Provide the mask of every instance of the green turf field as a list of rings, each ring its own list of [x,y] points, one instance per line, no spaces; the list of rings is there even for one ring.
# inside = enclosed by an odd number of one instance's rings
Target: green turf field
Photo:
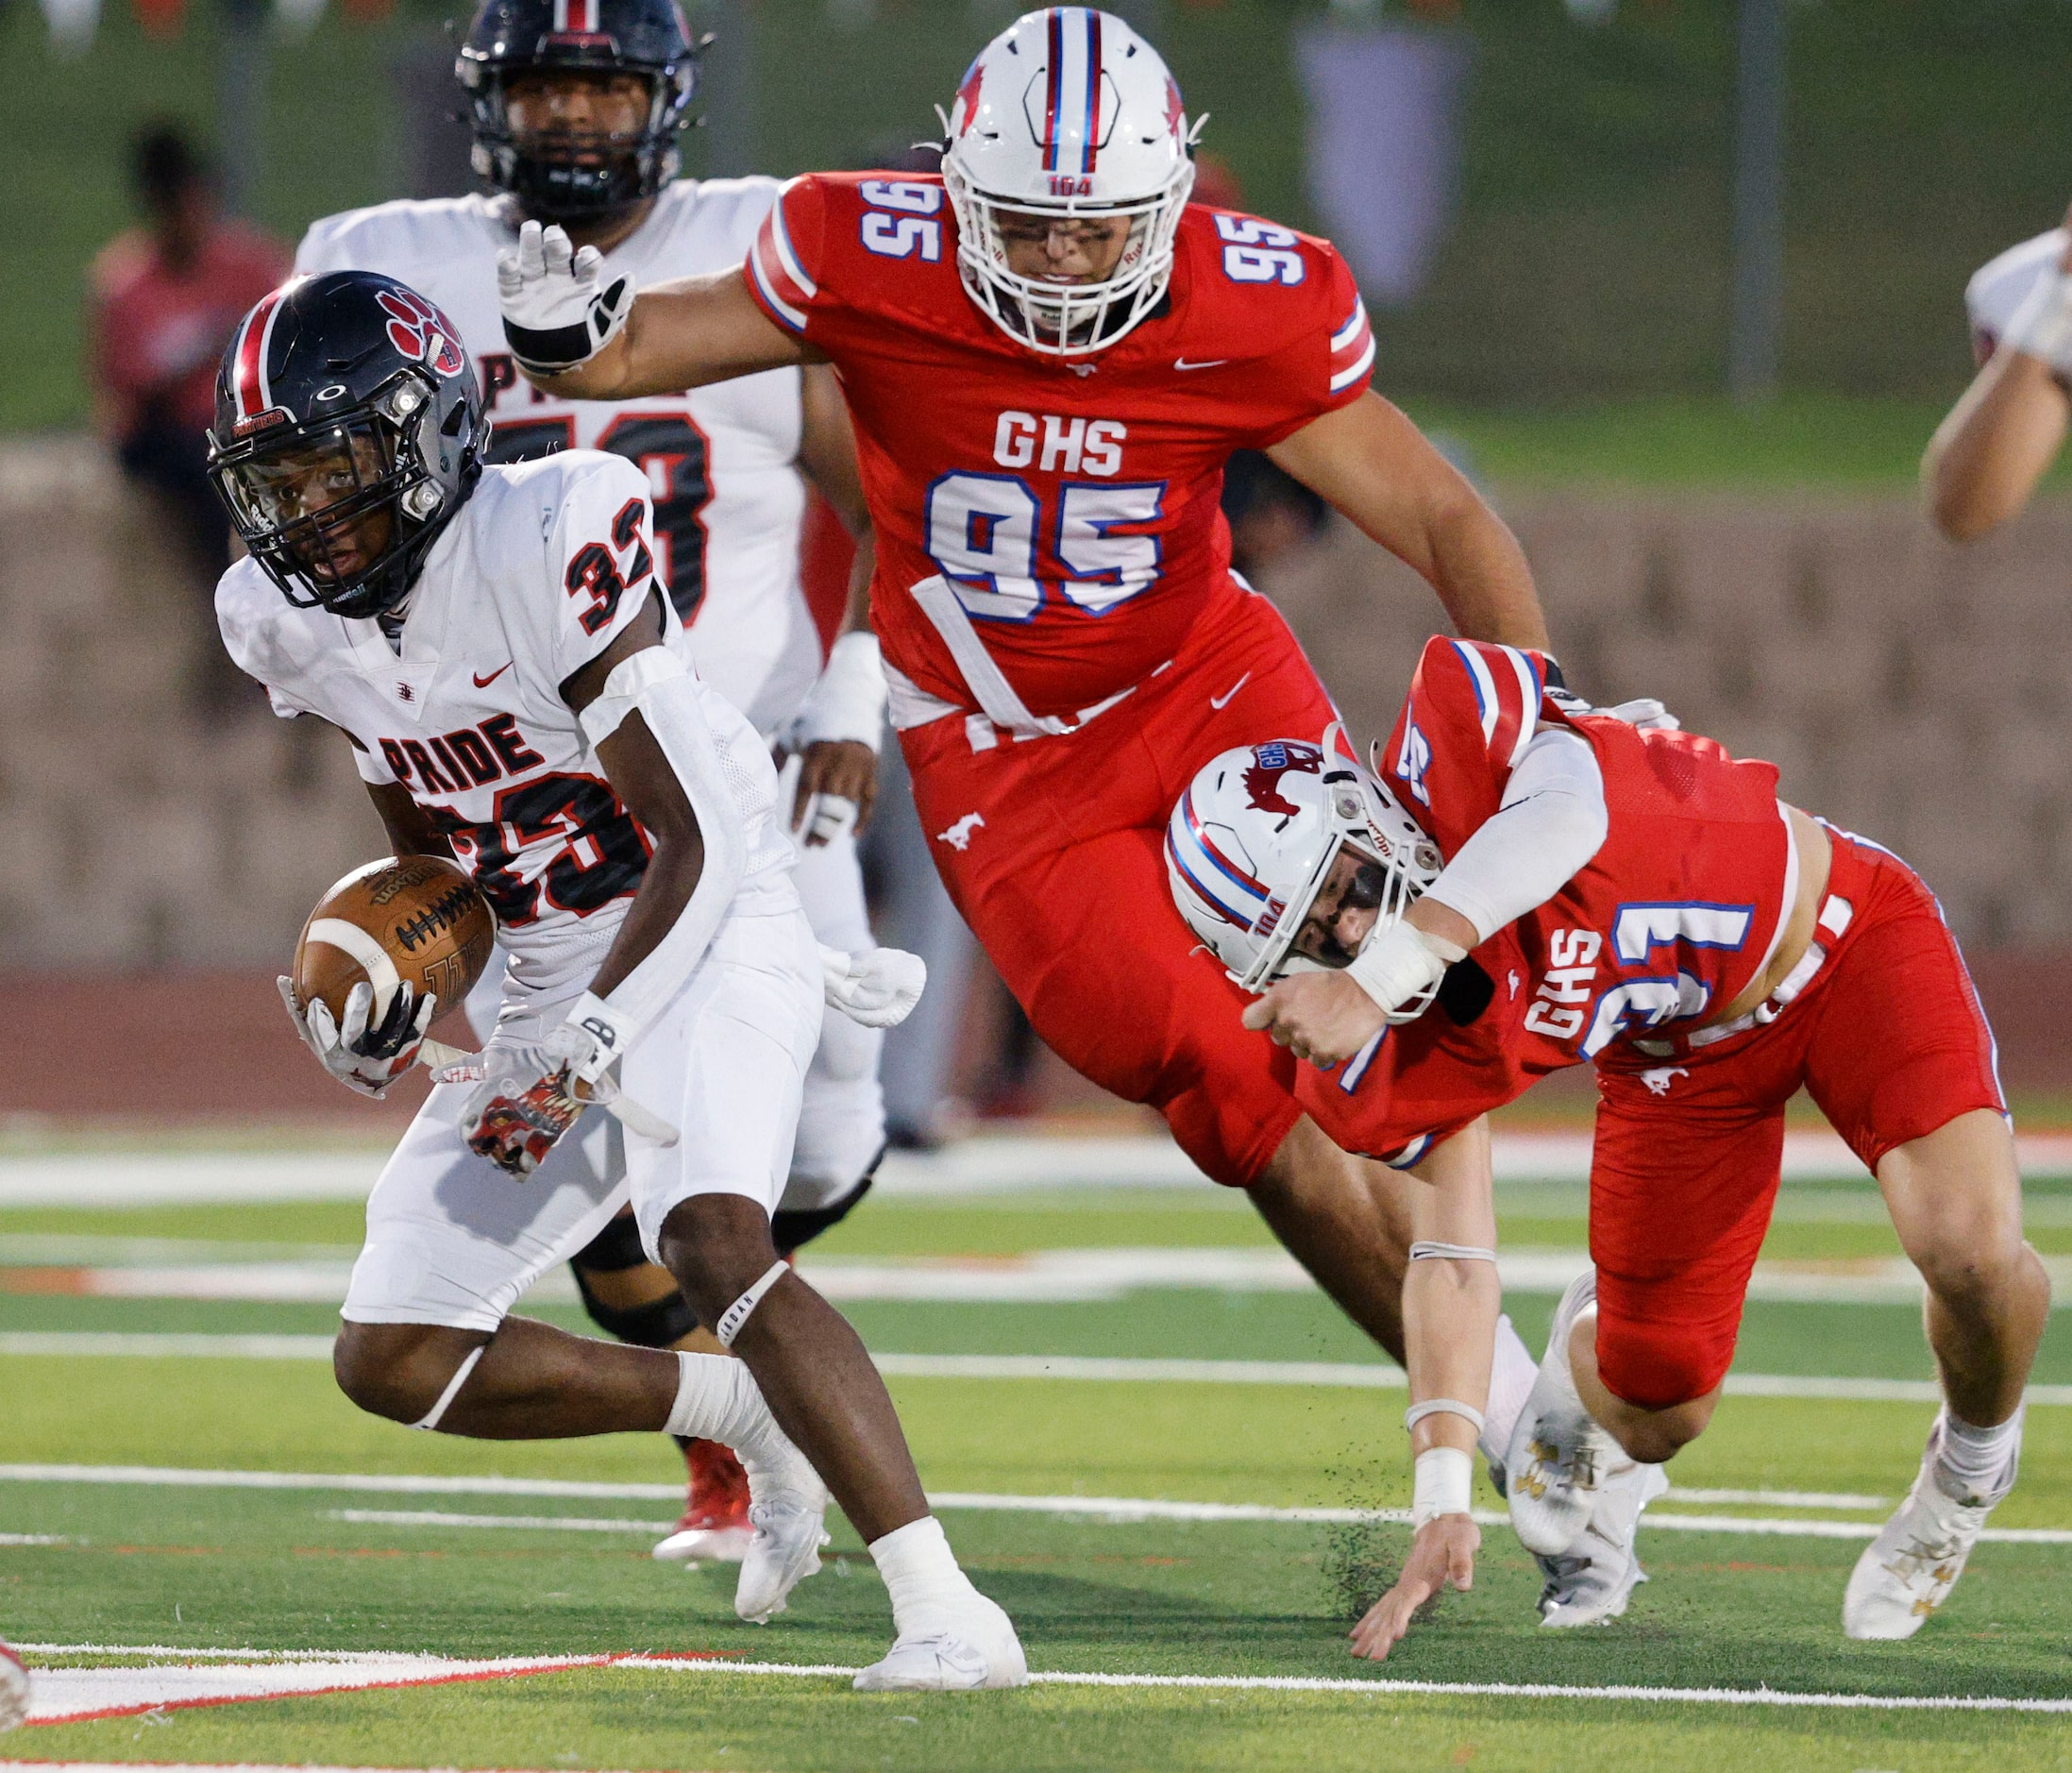
[[[828,1567],[768,1629],[733,1621],[728,1571],[676,1572],[646,1557],[682,1467],[659,1436],[531,1446],[426,1437],[358,1414],[336,1394],[321,1359],[186,1359],[0,1354],[0,1629],[22,1643],[98,1648],[31,1655],[47,1667],[172,1660],[123,1646],[532,1657],[655,1652],[701,1662],[568,1669],[512,1680],[288,1698],[36,1728],[5,1745],[18,1758],[380,1766],[887,1768],[1492,1766],[1894,1768],[2072,1766],[2072,1727],[2064,1714],[1704,1704],[1630,1697],[1050,1684],[991,1697],[853,1696],[840,1678],[748,1672],[728,1663],[857,1666],[889,1640],[884,1591],[852,1531],[837,1523]],[[1534,1625],[1535,1571],[1501,1526],[1491,1525],[1474,1594],[1451,1597],[1385,1667],[1353,1663],[1341,1633],[1407,1544],[1406,1528],[1360,1520],[1113,1518],[1060,1512],[1071,1496],[1355,1511],[1407,1502],[1400,1391],[1352,1386],[896,1376],[892,1387],[953,1540],[979,1581],[1015,1613],[1036,1670],[1069,1675],[1778,1691],[1801,1695],[2052,1699],[2072,1696],[2072,1542],[1986,1544],[1945,1613],[1910,1645],[1848,1645],[1838,1631],[1839,1594],[1861,1540],[1804,1533],[1873,1523],[1911,1478],[1929,1405],[1837,1396],[1729,1398],[1642,1530],[1650,1583],[1616,1626],[1557,1635]],[[1154,1288],[1087,1303],[866,1300],[849,1309],[875,1352],[1375,1363],[1378,1355],[1308,1293]],[[1238,1251],[1268,1241],[1241,1200],[1210,1191],[1091,1190],[965,1201],[891,1200],[870,1205],[819,1246],[831,1261],[1157,1247]],[[0,1267],[84,1261],[346,1258],[357,1217],[346,1204],[0,1213]],[[1773,1301],[1751,1305],[1739,1370],[1809,1379],[1922,1379],[1929,1370],[1911,1307]],[[322,1336],[332,1317],[323,1305],[0,1292],[0,1332]],[[1842,1261],[1893,1253],[1867,1184],[1790,1188],[1765,1258]],[[2033,1410],[2021,1485],[1995,1528],[2072,1528],[2072,1407]],[[1506,1246],[1580,1247],[1580,1190],[1536,1184],[1504,1190]],[[457,1479],[477,1489],[252,1488],[250,1474]],[[235,1474],[205,1483],[62,1481],[23,1468],[63,1464]],[[2072,1191],[2037,1189],[2034,1239],[2047,1255],[2072,1252]],[[2072,1340],[2059,1325],[2036,1377],[2072,1382]],[[1537,1346],[1553,1295],[1519,1294],[1512,1312]],[[534,1480],[531,1494],[486,1488],[489,1478]]]

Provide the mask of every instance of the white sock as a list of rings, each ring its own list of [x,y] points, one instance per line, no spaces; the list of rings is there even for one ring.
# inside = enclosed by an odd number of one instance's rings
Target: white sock
[[[1940,1487],[1955,1500],[1996,1502],[2013,1488],[2018,1461],[2024,1411],[2021,1408],[2004,1424],[1981,1427],[1963,1421],[1946,1408],[1935,1465]]]
[[[1525,1406],[1537,1374],[1536,1364],[1507,1314],[1498,1319],[1483,1430],[1477,1443],[1485,1456],[1494,1464],[1503,1464],[1515,1426]]]
[[[730,1357],[679,1351],[680,1388],[664,1429],[682,1438],[714,1440],[731,1447],[738,1456],[758,1497],[805,1462],[803,1456],[777,1424],[745,1362]]]
[[[929,1514],[869,1543],[868,1549],[886,1585],[899,1637],[929,1637],[949,1630],[961,1603],[975,1591],[954,1558],[938,1519]]]

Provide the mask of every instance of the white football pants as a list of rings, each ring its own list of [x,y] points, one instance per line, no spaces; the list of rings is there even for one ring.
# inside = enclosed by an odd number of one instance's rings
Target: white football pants
[[[813,933],[795,903],[788,908],[731,915],[688,983],[621,1062],[624,1091],[680,1129],[680,1142],[667,1148],[632,1134],[601,1108],[588,1111],[526,1181],[517,1180],[465,1148],[457,1117],[474,1085],[441,1086],[427,1100],[384,1168],[368,1201],[366,1243],[354,1268],[342,1315],[352,1322],[425,1324],[493,1331],[525,1291],[547,1271],[579,1253],[631,1199],[648,1257],[656,1260],[659,1230],[671,1208],[696,1194],[743,1194],[773,1212],[790,1175],[804,1081],[821,1033],[823,980]],[[499,1031],[505,1040],[540,1038],[558,1021],[565,1003],[529,1019],[508,1018]]]
[[[884,1144],[884,1106],[879,1068],[885,1032],[865,1028],[835,1011],[825,1016],[820,1042],[806,1077],[792,1167],[781,1206],[794,1211],[817,1210],[851,1192]],[[853,953],[873,947],[854,836],[847,833],[825,846],[800,847],[793,878],[814,935],[821,943]],[[493,1030],[502,999],[505,960],[499,948],[466,1001],[465,1011],[480,1041]]]

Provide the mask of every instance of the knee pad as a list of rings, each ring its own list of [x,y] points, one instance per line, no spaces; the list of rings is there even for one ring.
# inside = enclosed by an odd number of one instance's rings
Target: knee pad
[[[637,1219],[630,1213],[623,1213],[609,1222],[591,1242],[570,1259],[579,1275],[585,1271],[592,1273],[611,1273],[621,1272],[646,1264],[648,1258],[642,1246]]]
[[[623,1308],[606,1304],[594,1293],[581,1266],[572,1268],[585,1309],[598,1327],[615,1340],[633,1346],[660,1349],[671,1347],[699,1326],[697,1314],[679,1290],[642,1306]]]
[[[802,1208],[780,1207],[771,1220],[771,1239],[779,1253],[786,1257],[845,1218],[869,1190],[884,1149],[881,1143],[877,1156],[871,1158],[862,1177],[851,1190],[824,1206]]]

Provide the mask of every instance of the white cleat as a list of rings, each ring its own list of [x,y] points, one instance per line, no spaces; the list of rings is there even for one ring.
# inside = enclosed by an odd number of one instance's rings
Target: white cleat
[[[1596,1506],[1581,1537],[1562,1553],[1536,1557],[1546,1579],[1539,1603],[1544,1628],[1567,1628],[1607,1623],[1626,1613],[1634,1588],[1649,1579],[1638,1561],[1636,1541],[1640,1516],[1646,1505],[1670,1488],[1660,1466],[1626,1461],[1609,1471],[1600,1484]]]
[[[724,1527],[685,1529],[672,1533],[654,1545],[651,1555],[656,1561],[681,1564],[692,1570],[701,1562],[743,1562],[753,1544],[753,1527]]]
[[[735,1599],[736,1614],[747,1622],[762,1624],[786,1609],[788,1595],[798,1582],[820,1570],[819,1548],[831,1542],[823,1525],[830,1494],[803,1454],[787,1439],[779,1435],[777,1449],[766,1458],[741,1460],[752,1496],[749,1513],[754,1533],[741,1562]]]
[[[1936,1472],[1945,1412],[1938,1413],[1914,1483],[1897,1510],[1858,1561],[1845,1590],[1843,1615],[1845,1635],[1851,1639],[1894,1641],[1911,1638],[1948,1597],[1993,1509],[2003,1495],[1951,1497]],[[2007,1487],[2012,1489],[2015,1461],[2010,1460]]]
[[[784,1494],[750,1505],[753,1537],[741,1563],[735,1600],[736,1614],[745,1621],[761,1625],[787,1608],[789,1594],[798,1582],[822,1569],[818,1552],[832,1538],[823,1527],[827,1494],[817,1486],[817,1494]]]
[[[1009,1616],[993,1601],[976,1591],[941,1631],[901,1636],[884,1659],[861,1671],[852,1681],[857,1691],[969,1691],[1020,1687],[1028,1683],[1026,1658]]]
[[[1625,1461],[1626,1455],[1586,1411],[1575,1388],[1568,1359],[1569,1333],[1577,1316],[1595,1300],[1593,1270],[1570,1284],[1558,1308],[1539,1374],[1513,1432],[1506,1459],[1509,1512],[1514,1530],[1527,1550],[1545,1557],[1563,1554],[1583,1535],[1598,1498],[1600,1477]]]

